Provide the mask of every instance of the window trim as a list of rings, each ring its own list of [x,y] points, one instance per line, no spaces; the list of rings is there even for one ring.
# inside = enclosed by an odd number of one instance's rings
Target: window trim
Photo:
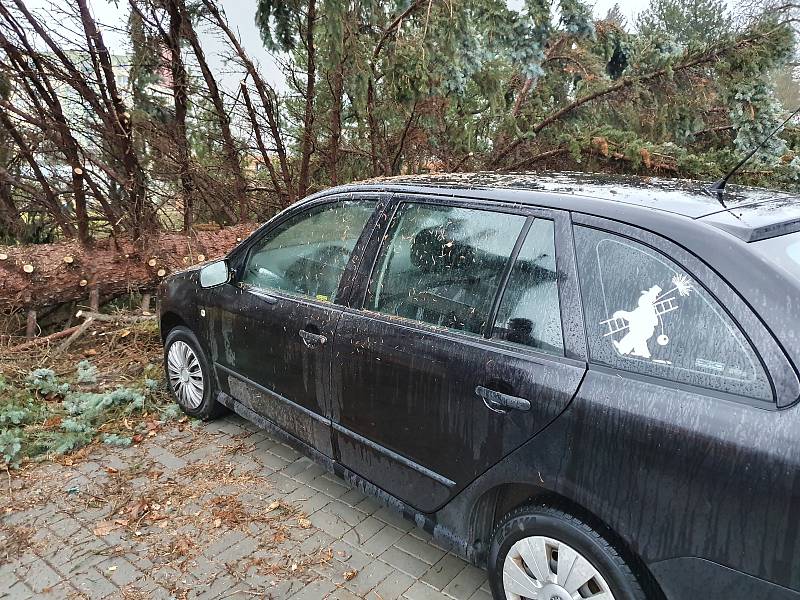
[[[720,397],[740,403],[766,408],[780,408],[794,403],[798,396],[797,378],[791,377],[781,377],[780,373],[794,372],[788,360],[773,336],[766,330],[759,318],[729,283],[697,256],[675,242],[651,231],[625,223],[582,213],[573,213],[573,227],[581,226],[597,230],[630,240],[656,252],[682,269],[701,287],[741,332],[765,373],[772,392],[772,399],[768,400],[738,395],[713,388],[703,387],[608,366],[589,359],[590,369],[610,369],[615,373],[709,396]],[[584,321],[584,330],[587,336],[587,358],[588,354],[588,327]]]
[[[430,334],[452,336],[455,341],[469,340],[471,344],[478,343],[488,344],[498,350],[515,352],[529,356],[534,360],[544,359],[561,361],[570,364],[586,364],[588,355],[584,330],[584,322],[578,282],[570,212],[531,205],[459,196],[439,196],[420,193],[394,193],[386,209],[384,222],[374,230],[372,238],[365,250],[365,258],[358,274],[359,284],[348,307],[371,318]],[[492,337],[488,338],[478,334],[467,334],[404,317],[388,315],[366,308],[366,298],[380,256],[388,240],[387,234],[401,203],[427,204],[514,214],[527,217],[522,233],[527,233],[526,224],[537,218],[553,221],[554,227],[559,294],[559,304],[564,350],[561,356]],[[509,280],[505,279],[497,288],[495,300],[502,298]],[[524,242],[525,236],[519,236],[515,243],[517,254]],[[490,329],[487,320],[487,330],[493,332],[493,321]]]
[[[347,306],[359,265],[364,255],[365,247],[381,216],[385,216],[386,206],[390,199],[390,194],[377,192],[349,193],[328,195],[294,205],[279,213],[260,227],[244,241],[231,251],[227,258],[234,274],[230,282],[246,292],[251,287],[260,291],[262,295],[305,302],[320,306]],[[368,218],[354,246],[336,291],[335,300],[325,301],[310,296],[276,288],[264,288],[244,283],[242,279],[244,269],[254,249],[267,236],[288,221],[306,212],[327,205],[360,200],[376,202],[373,212]]]

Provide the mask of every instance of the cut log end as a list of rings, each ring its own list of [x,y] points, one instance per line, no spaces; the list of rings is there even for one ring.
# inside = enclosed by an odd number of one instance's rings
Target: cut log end
[[[155,267],[157,263],[157,259],[156,258],[152,258],[148,260],[147,264],[151,267]]]
[[[22,268],[25,273],[30,274],[34,272],[34,266],[30,264],[24,264]]]
[[[0,253],[0,261],[1,259],[3,261],[8,260],[8,254],[2,253]]]
[[[160,277],[164,277],[166,274],[166,270],[162,268],[157,271],[157,275]]]
[[[71,256],[68,255],[63,257],[63,262],[67,264],[73,264],[74,262],[74,258]]]

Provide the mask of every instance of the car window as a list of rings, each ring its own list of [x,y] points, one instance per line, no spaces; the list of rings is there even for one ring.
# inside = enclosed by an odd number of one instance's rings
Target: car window
[[[538,349],[552,354],[563,355],[563,343],[555,255],[554,223],[545,219],[535,219],[515,261],[500,304],[494,328],[493,337]]]
[[[354,247],[367,221],[374,211],[377,202],[360,200],[336,202],[317,206],[290,218],[266,235],[251,251],[242,278],[243,282],[260,288],[280,290],[299,294],[321,300],[334,300],[339,283]]]
[[[483,333],[502,274],[526,219],[522,216],[465,208],[408,203],[403,203],[398,208],[392,222],[369,287],[365,308],[378,312],[407,318],[476,335]]]
[[[759,360],[738,327],[719,304],[689,275],[664,255],[632,240],[586,227],[575,227],[575,234],[591,361],[618,368],[744,396],[768,400],[772,398],[771,387]]]

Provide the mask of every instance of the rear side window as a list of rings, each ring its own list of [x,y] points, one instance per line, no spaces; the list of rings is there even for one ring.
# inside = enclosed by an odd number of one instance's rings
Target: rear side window
[[[513,266],[508,283],[504,291],[495,322],[493,337],[533,348],[550,354],[563,355],[563,343],[555,253],[554,223],[545,219],[535,219],[527,235]]]
[[[575,237],[591,361],[608,366],[743,396],[766,400],[772,400],[771,387],[759,360],[746,339],[724,309],[689,275],[664,255],[632,240],[590,228],[575,227]]]
[[[402,203],[395,214],[369,286],[365,307],[370,310],[477,335],[484,332],[494,298],[505,266],[526,220],[523,216],[466,208],[409,203]]]
[[[242,282],[259,288],[280,290],[326,301],[333,300],[353,249],[376,205],[375,201],[339,201],[313,207],[288,219],[276,228],[270,231],[258,242],[249,255],[242,278]]]

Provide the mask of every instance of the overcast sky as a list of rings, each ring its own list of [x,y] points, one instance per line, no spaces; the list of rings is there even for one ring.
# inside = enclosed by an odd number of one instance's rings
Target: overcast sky
[[[233,29],[238,32],[245,48],[252,58],[261,65],[262,72],[273,85],[280,89],[284,88],[283,79],[270,54],[264,47],[254,21],[256,0],[220,0]],[[103,26],[106,42],[112,52],[123,53],[128,51],[123,34],[115,34],[114,29],[124,29],[127,16],[127,2],[111,0],[88,0],[96,19]],[[238,87],[239,76],[228,73],[225,66],[224,55],[225,44],[215,36],[207,32],[199,32],[208,59],[213,69],[218,73],[223,86],[230,90]],[[616,0],[631,23],[639,12],[647,6],[647,0]],[[615,0],[595,0],[595,14],[602,17],[615,4]],[[54,0],[26,0],[26,4],[34,10],[44,7]],[[511,7],[522,6],[522,0],[508,0]],[[57,4],[68,0],[55,0]]]

